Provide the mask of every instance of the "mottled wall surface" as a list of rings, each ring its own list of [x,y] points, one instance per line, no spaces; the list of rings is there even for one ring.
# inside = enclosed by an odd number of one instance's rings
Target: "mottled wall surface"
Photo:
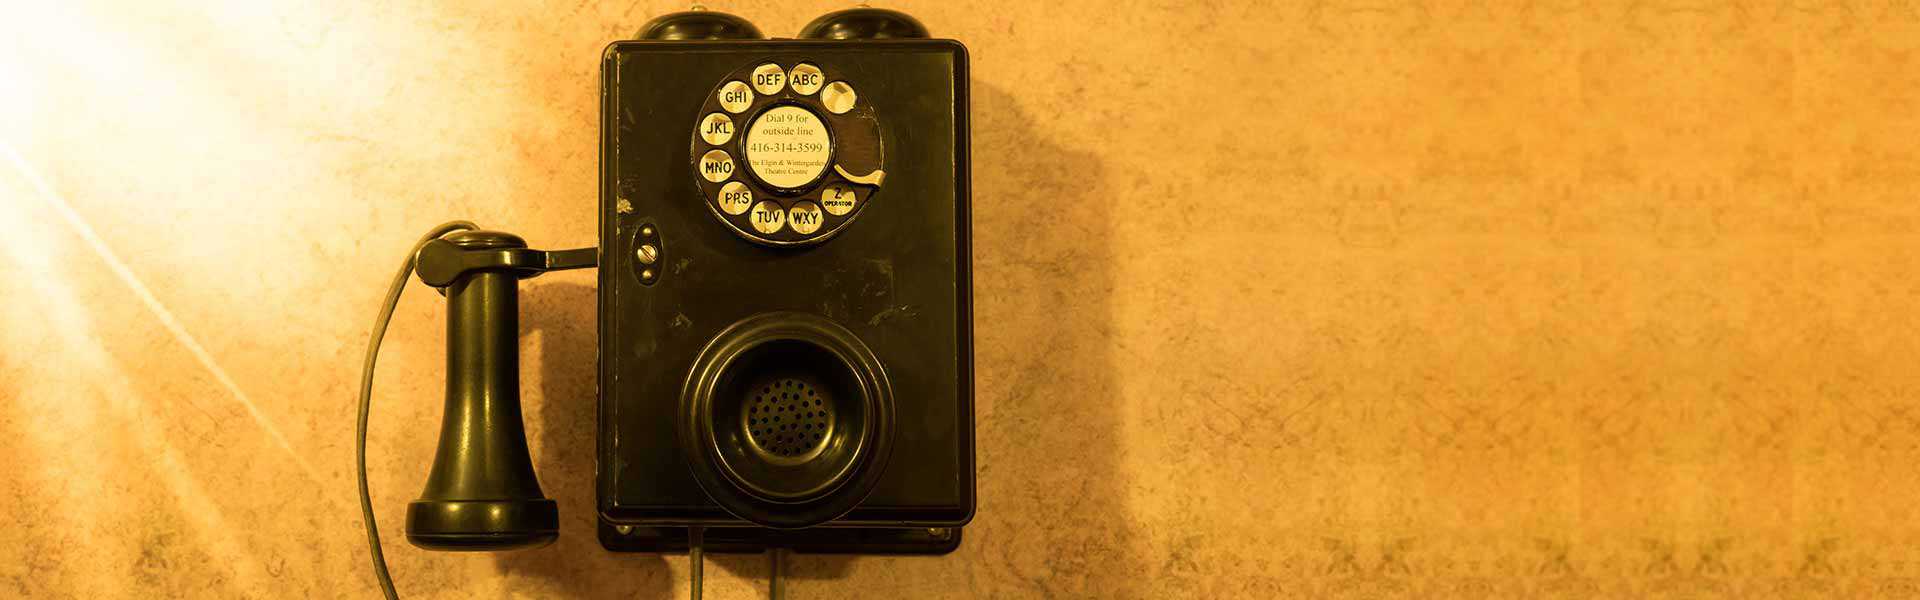
[[[1914,597],[1920,581],[1920,5],[1905,1],[1335,2],[1030,2],[1002,6],[899,2],[940,34],[965,40],[973,58],[980,513],[959,552],[943,558],[795,558],[791,598]],[[249,3],[223,7],[124,3],[0,7],[0,461],[0,597],[367,597],[374,593],[353,487],[352,404],[369,320],[405,247],[429,225],[464,216],[553,248],[594,243],[599,51],[669,3]],[[443,301],[416,286],[400,305],[377,383],[370,477],[400,590],[409,597],[683,598],[685,558],[604,553],[593,539],[593,273],[542,276],[523,288],[525,399],[541,483],[563,504],[563,539],[547,549],[498,555],[422,553],[396,537],[405,505],[423,485],[441,407]],[[756,598],[768,573],[762,557],[715,557],[708,568],[710,598]],[[781,35],[839,3],[719,4]]]

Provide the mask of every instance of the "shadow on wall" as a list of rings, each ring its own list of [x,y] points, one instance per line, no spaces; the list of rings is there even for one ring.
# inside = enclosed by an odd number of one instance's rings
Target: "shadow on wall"
[[[1119,183],[1130,179],[1105,170],[1096,148],[1071,147],[1059,139],[1060,127],[1038,128],[1021,103],[1046,111],[1042,125],[1069,116],[1074,104],[1015,95],[978,81],[974,87],[975,277],[979,510],[961,554],[974,574],[975,595],[1126,598],[1145,570],[1129,544],[1136,538],[1126,507],[1128,480],[1122,469],[1121,391],[1116,378],[1112,324],[1116,281],[1112,220],[1125,213]]]

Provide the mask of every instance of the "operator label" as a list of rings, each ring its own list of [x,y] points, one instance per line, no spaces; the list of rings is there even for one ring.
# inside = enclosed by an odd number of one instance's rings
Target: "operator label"
[[[845,186],[839,185],[828,185],[821,191],[820,203],[828,213],[837,216],[845,216],[853,211],[858,199],[855,191]]]

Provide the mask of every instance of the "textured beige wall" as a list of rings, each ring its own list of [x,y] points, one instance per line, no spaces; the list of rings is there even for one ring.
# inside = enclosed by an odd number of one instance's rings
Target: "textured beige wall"
[[[941,35],[963,39],[974,52],[980,507],[964,548],[948,558],[796,558],[791,598],[1126,597],[1912,597],[1920,592],[1920,113],[1920,6],[1905,1],[1355,2],[1231,2],[1029,2],[1001,6],[900,2]],[[434,222],[465,216],[554,248],[594,243],[598,52],[670,3],[298,3],[166,7],[132,3],[0,7],[0,530],[0,597],[367,597],[373,593],[351,476],[353,398],[368,321],[405,245]],[[593,274],[565,273],[535,279],[523,292],[526,404],[541,481],[564,506],[561,543],[519,554],[431,554],[388,539],[394,574],[408,597],[683,597],[685,558],[603,553],[592,535]],[[377,385],[370,478],[390,533],[424,480],[439,416],[442,302],[416,286],[400,307]],[[708,568],[710,598],[755,598],[768,575],[761,557],[718,557]],[[782,35],[839,3],[717,4]]]

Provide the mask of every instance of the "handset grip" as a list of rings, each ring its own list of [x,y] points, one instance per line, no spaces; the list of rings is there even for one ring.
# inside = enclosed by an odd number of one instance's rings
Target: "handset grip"
[[[503,232],[467,230],[428,244],[416,259],[423,282],[444,288],[447,298],[447,390],[444,416],[434,463],[422,496],[408,506],[407,537],[414,545],[435,550],[504,550],[545,545],[558,538],[558,505],[542,493],[530,458],[520,406],[517,281],[551,269],[593,266],[591,249],[550,253],[527,249],[520,238]]]

